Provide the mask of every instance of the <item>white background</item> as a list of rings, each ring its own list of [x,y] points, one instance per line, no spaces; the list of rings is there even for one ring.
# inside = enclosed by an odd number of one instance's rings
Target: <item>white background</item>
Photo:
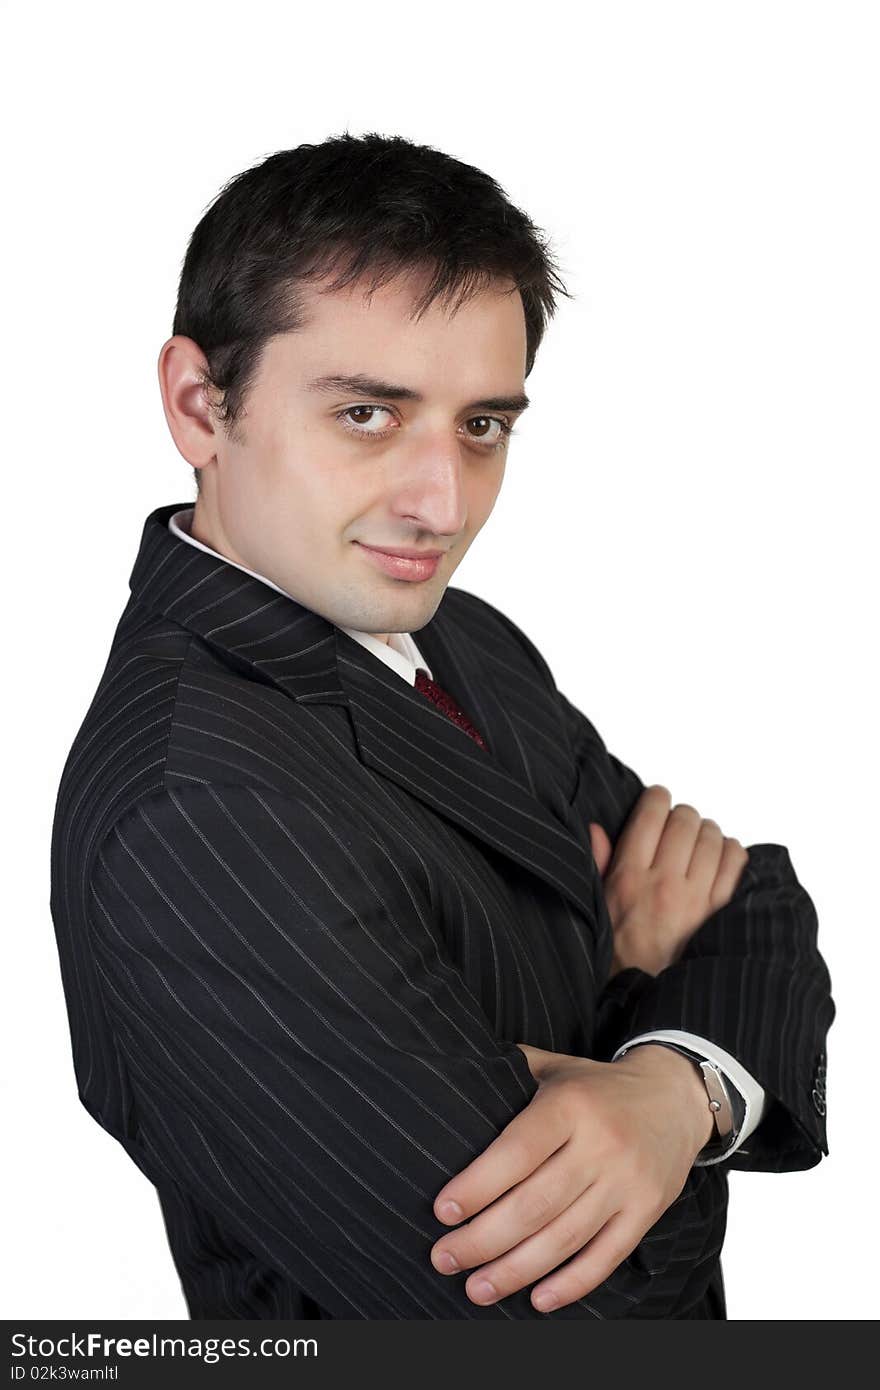
[[[828,1039],[829,1158],[804,1174],[733,1174],[724,1264],[730,1319],[872,1318],[875,1314],[878,951],[876,682],[880,209],[878,205],[878,6],[868,3],[682,3],[363,5],[152,4],[147,9],[105,3],[2,5],[4,252],[3,402],[6,715],[4,990],[4,1316],[12,1319],[187,1317],[152,1186],[78,1103],[49,904],[49,836],[60,769],[103,669],[147,511],[195,496],[191,470],[176,452],[162,414],[155,362],[168,335],[187,237],[225,180],[275,150],[343,132],[401,134],[486,169],[549,236],[574,301],[562,300],[526,386],[534,404],[517,429],[498,506],[452,581],[497,603],[537,641],[563,690],[594,720],[612,752],[746,843],[783,842],[816,906],[838,1014]]]

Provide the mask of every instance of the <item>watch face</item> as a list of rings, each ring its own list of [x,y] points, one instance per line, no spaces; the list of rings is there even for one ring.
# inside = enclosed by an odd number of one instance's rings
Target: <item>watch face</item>
[[[713,1112],[717,1131],[725,1139],[733,1133],[733,1114],[729,1095],[722,1076],[717,1066],[705,1060],[700,1063],[700,1069],[703,1076]]]

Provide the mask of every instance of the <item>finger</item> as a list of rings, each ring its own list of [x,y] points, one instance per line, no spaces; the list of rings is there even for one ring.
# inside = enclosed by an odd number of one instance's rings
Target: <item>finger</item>
[[[671,796],[667,788],[659,784],[653,784],[643,791],[616,841],[610,869],[617,867],[624,858],[636,868],[648,868],[651,864],[669,812]]]
[[[544,1227],[579,1198],[594,1180],[594,1174],[586,1172],[583,1152],[573,1152],[573,1146],[565,1144],[530,1176],[498,1200],[483,1210],[470,1222],[439,1238],[430,1253],[432,1261],[439,1272],[447,1274],[475,1268],[510,1252],[524,1240]],[[453,1267],[444,1258],[451,1255],[456,1263]]]
[[[720,826],[712,819],[704,818],[699,828],[690,861],[686,871],[686,877],[708,898],[720,865],[724,841]]]
[[[516,1043],[517,1047],[523,1052],[532,1074],[536,1079],[540,1079],[549,1070],[558,1065],[559,1054],[524,1043]]]
[[[604,875],[612,854],[612,847],[610,839],[602,826],[595,822],[589,822],[589,829],[592,852],[600,877]]]
[[[736,838],[725,837],[720,863],[710,893],[710,899],[713,904],[713,910],[725,905],[730,901],[749,858],[748,852]]]
[[[615,1203],[607,1187],[598,1181],[541,1229],[518,1244],[499,1258],[475,1270],[464,1286],[470,1300],[481,1305],[495,1302],[534,1283],[574,1253],[583,1249],[603,1228],[614,1213]],[[491,1290],[484,1287],[486,1282],[492,1285]]]
[[[551,1278],[540,1283],[531,1291],[531,1303],[541,1311],[551,1312],[553,1308],[563,1307],[590,1293],[614,1272],[622,1262],[635,1248],[657,1218],[653,1215],[646,1223],[644,1218],[633,1218],[632,1212],[621,1210],[610,1217],[598,1234],[562,1268],[554,1271]],[[553,1302],[541,1305],[549,1295]]]
[[[684,876],[691,859],[702,819],[697,809],[688,804],[678,803],[670,811],[660,838],[650,868]]]
[[[434,1212],[439,1220],[456,1223],[478,1212],[517,1183],[528,1177],[571,1136],[571,1120],[566,1118],[562,1108],[553,1102],[552,1092],[546,1094],[539,1090],[529,1103],[477,1157],[440,1190],[434,1200]],[[445,1202],[454,1202],[460,1209],[460,1214],[443,1214]]]

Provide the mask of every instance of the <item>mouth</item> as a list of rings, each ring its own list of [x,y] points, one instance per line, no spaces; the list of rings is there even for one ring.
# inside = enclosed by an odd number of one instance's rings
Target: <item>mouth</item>
[[[393,578],[419,582],[431,578],[437,570],[445,552],[441,551],[392,550],[388,551],[356,541],[354,542],[371,563]]]

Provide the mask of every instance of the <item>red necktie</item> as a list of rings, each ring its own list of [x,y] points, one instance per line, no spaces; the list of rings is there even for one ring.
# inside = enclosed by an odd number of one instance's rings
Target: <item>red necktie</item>
[[[450,694],[431,678],[423,668],[417,668],[414,685],[416,689],[425,695],[446,715],[457,725],[473,738],[481,748],[486,749],[485,741],[479,732],[456,703]]]

